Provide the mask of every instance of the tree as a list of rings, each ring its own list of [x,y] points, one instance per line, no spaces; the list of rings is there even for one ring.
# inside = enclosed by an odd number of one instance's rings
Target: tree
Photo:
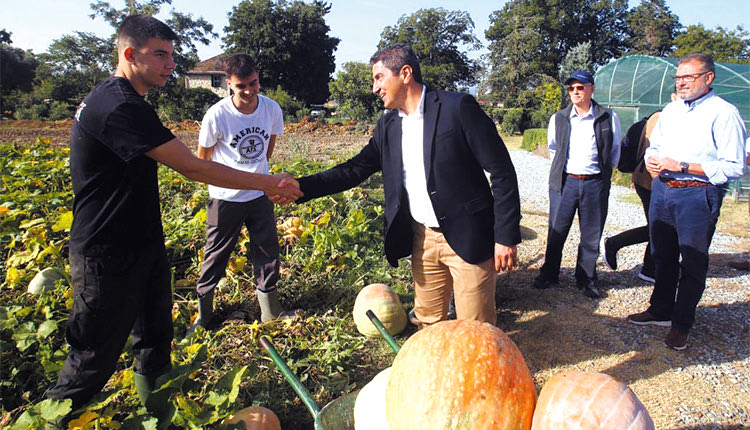
[[[88,93],[95,85],[108,77],[114,69],[113,60],[114,44],[109,40],[100,38],[92,33],[74,31],[74,35],[65,35],[53,41],[46,53],[39,55],[40,59],[50,66],[49,73],[57,76],[74,73],[82,75],[88,83],[83,90],[83,94]]]
[[[524,89],[532,89],[544,82],[544,76],[554,78],[557,74],[563,54],[582,42],[591,42],[591,61],[594,66],[605,64],[609,59],[620,56],[625,50],[626,30],[627,0],[511,0],[500,10],[490,15],[490,26],[485,34],[490,43],[490,59],[489,85],[494,93],[494,97],[512,104]]]
[[[0,43],[11,44],[12,44],[11,35],[13,33],[11,33],[5,30],[7,29],[4,29],[0,30]]]
[[[627,23],[630,36],[630,52],[634,54],[642,54],[656,56],[667,56],[673,51],[674,39],[681,27],[678,17],[670,11],[663,0],[642,0],[641,4],[630,11],[627,16]]]
[[[21,49],[12,47],[9,43],[2,42],[0,45],[0,116],[12,113],[16,108],[17,101],[19,97],[19,93],[31,91],[36,68],[38,67],[38,61],[30,51],[25,51]],[[6,33],[8,37],[6,40],[10,41],[10,34]]]
[[[701,24],[689,26],[675,38],[675,47],[674,56],[678,58],[692,52],[700,52],[712,54],[714,61],[742,63],[750,63],[750,34],[741,26],[737,26],[736,30],[728,30],[719,26],[714,30],[707,29]]]
[[[479,49],[482,45],[473,33],[474,23],[467,12],[459,11],[448,11],[442,8],[420,9],[412,15],[403,15],[393,27],[389,26],[384,29],[378,46],[382,47],[397,42],[409,42],[420,60],[423,79],[428,85],[440,89],[456,90],[461,86],[466,87],[476,84],[479,67],[477,62],[469,59],[467,53],[460,50],[464,48],[470,51]]]
[[[300,0],[289,2],[285,0],[245,0],[233,8],[225,31],[224,44],[230,53],[244,52],[250,54],[255,60],[258,67],[262,86],[269,88],[274,88],[279,85],[294,97],[307,103],[321,103],[327,101],[329,95],[328,84],[331,75],[335,69],[334,54],[340,40],[328,35],[330,29],[323,18],[330,10],[329,4],[316,0],[308,4]]]
[[[592,71],[593,67],[591,60],[590,49],[591,51],[591,42],[587,41],[578,44],[569,50],[561,62],[558,76],[561,83],[575,71],[582,70]]]
[[[340,116],[357,120],[369,121],[377,118],[382,111],[383,105],[377,96],[372,93],[372,74],[370,65],[362,62],[348,62],[343,65],[343,70],[338,72],[335,79],[329,83],[330,92],[332,99],[338,102],[337,112]]]
[[[206,45],[210,44],[210,38],[219,37],[213,30],[213,25],[209,23],[202,17],[194,19],[190,13],[186,14],[178,12],[172,9],[170,16],[165,22],[180,38],[175,43],[174,60],[176,64],[176,73],[181,75],[193,68],[199,59],[197,53],[196,42]],[[91,4],[92,13],[91,18],[101,17],[110,24],[113,28],[117,29],[125,17],[134,14],[156,15],[164,4],[171,5],[172,0],[149,0],[142,2],[135,0],[126,0],[126,7],[119,9],[114,8],[108,1],[99,0]]]

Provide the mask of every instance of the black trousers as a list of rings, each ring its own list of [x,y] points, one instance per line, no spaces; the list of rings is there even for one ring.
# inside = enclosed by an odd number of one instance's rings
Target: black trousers
[[[258,289],[265,292],[273,291],[279,278],[279,242],[276,226],[273,204],[265,195],[247,202],[232,202],[215,199],[210,199],[207,211],[207,236],[200,278],[197,283],[197,293],[202,296],[213,290],[224,276],[228,261],[235,248],[240,231],[243,225],[247,227],[250,239],[248,246],[250,260],[253,265],[254,278]]]
[[[70,260],[74,297],[74,302],[66,328],[66,337],[70,347],[70,351],[55,385],[47,391],[46,396],[53,399],[72,398],[74,410],[81,407],[101,390],[115,370],[117,362],[129,336],[132,335],[132,350],[135,357],[135,372],[148,375],[161,372],[170,366],[170,357],[173,328],[171,315],[172,301],[170,268],[162,241],[136,250],[125,250],[113,255],[90,257],[70,252]]]
[[[650,248],[649,233],[649,211],[651,191],[636,184],[635,185],[635,190],[641,201],[646,218],[647,224],[643,226],[624,231],[610,238],[608,243],[616,250],[632,245],[646,242],[647,244],[643,259],[643,263],[641,272],[650,276],[654,274],[655,268]]]

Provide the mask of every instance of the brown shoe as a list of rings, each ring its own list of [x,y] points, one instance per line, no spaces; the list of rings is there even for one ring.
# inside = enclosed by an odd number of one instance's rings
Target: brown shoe
[[[654,325],[666,327],[670,327],[672,322],[668,319],[659,319],[655,317],[647,311],[635,314],[632,314],[627,317],[628,321],[634,324],[639,325]]]
[[[665,345],[670,348],[680,351],[685,349],[687,345],[688,333],[672,328],[669,333],[665,339]]]

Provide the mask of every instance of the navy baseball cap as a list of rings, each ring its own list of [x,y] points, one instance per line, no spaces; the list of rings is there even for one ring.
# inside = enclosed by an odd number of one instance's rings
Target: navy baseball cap
[[[594,79],[592,75],[587,71],[579,70],[572,73],[570,77],[565,81],[565,85],[568,85],[574,81],[577,81],[582,83],[594,85]]]

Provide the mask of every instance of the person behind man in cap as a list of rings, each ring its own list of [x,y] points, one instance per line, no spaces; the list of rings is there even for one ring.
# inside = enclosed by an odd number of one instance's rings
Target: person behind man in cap
[[[595,89],[593,76],[588,71],[575,71],[565,82],[571,102],[569,106],[555,113],[550,119],[547,136],[549,150],[552,161],[549,178],[550,209],[545,261],[533,283],[536,288],[544,289],[559,286],[559,274],[563,248],[576,213],[578,213],[581,237],[578,252],[575,274],[577,287],[588,297],[597,298],[604,296],[597,284],[596,262],[599,255],[599,245],[607,213],[611,174],[619,159],[621,138],[620,123],[615,112],[596,103],[592,98]]]
[[[648,309],[640,313],[629,315],[627,320],[636,325],[656,325],[672,327],[665,340],[666,347],[678,350],[686,349],[689,331],[695,320],[696,309],[705,288],[710,245],[715,229],[727,183],[742,176],[746,159],[744,146],[747,136],[743,120],[737,108],[716,95],[710,84],[715,80],[715,66],[711,56],[703,53],[691,53],[679,60],[675,78],[679,98],[665,107],[651,135],[651,145],[645,152],[646,167],[653,177],[649,215],[651,247],[656,269],[655,284]]]

